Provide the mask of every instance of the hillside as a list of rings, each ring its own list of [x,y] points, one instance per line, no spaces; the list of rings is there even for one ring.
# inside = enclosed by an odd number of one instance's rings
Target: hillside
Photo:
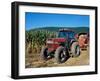
[[[70,27],[43,27],[41,28],[37,28],[29,30],[27,31],[32,31],[45,30],[58,32],[60,28],[61,29],[70,29],[76,32],[76,33],[85,32],[83,33],[88,33],[89,32],[89,28],[87,27],[72,27],[74,28]]]

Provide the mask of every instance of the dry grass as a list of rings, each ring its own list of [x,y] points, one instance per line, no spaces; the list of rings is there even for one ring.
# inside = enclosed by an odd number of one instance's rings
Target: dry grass
[[[36,68],[45,67],[49,67],[62,66],[76,66],[85,65],[89,65],[89,50],[87,49],[88,50],[83,50],[81,51],[81,55],[78,57],[72,57],[74,58],[70,57],[65,63],[60,64],[56,63],[55,58],[50,59],[47,61],[41,60],[40,55],[41,54],[32,53],[30,54],[26,52],[25,65],[26,68]]]

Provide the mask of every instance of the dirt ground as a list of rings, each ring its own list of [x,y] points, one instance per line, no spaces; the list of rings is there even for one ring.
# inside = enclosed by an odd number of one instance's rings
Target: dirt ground
[[[41,60],[40,55],[41,54],[30,54],[26,53],[25,63],[25,67],[28,68],[35,68],[46,67],[50,67],[63,66],[76,66],[85,65],[89,65],[89,50],[88,49],[86,50],[81,50],[81,52],[80,56],[76,57],[70,57],[66,62],[59,64],[55,61],[55,58],[50,59],[47,61]]]

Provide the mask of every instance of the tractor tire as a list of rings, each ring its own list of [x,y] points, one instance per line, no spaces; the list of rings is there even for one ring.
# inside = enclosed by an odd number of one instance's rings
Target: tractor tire
[[[47,47],[43,47],[41,51],[41,52],[40,56],[42,60],[47,60],[51,58],[51,57],[48,52],[48,48]]]
[[[59,63],[63,63],[69,58],[69,54],[67,49],[62,46],[61,46],[59,47],[58,47],[55,53],[55,58],[58,64]]]
[[[71,52],[73,57],[78,57],[80,54],[80,45],[79,47],[78,42],[73,42],[71,46]]]

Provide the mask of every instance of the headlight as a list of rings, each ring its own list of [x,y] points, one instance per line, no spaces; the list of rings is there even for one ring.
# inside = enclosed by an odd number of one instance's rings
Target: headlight
[[[47,41],[47,44],[60,44],[57,42],[51,41]]]
[[[51,41],[47,41],[48,44],[53,44],[55,42]]]

